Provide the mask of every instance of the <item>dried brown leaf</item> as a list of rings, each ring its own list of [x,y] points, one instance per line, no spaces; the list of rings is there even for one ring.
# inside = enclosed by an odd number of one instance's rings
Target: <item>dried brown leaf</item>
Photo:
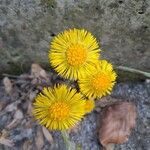
[[[45,137],[50,144],[54,143],[53,142],[53,138],[49,131],[47,131],[49,130],[44,127],[42,127],[42,130]]]
[[[136,108],[132,103],[126,102],[118,102],[114,104],[105,108],[104,109],[102,115],[102,119],[100,123],[101,126],[99,132],[99,136],[101,144],[106,148],[112,143],[119,144],[120,144],[127,141],[132,129],[135,127],[136,121]]]
[[[38,128],[37,133],[37,134],[35,138],[35,142],[37,149],[38,150],[42,150],[42,148],[44,145],[44,139],[43,134],[40,128],[39,130]]]
[[[8,77],[4,77],[3,82],[5,89],[5,90],[7,94],[11,94],[12,92],[12,88],[13,90],[12,85],[12,84],[9,78]]]
[[[15,113],[14,115],[14,119],[6,126],[8,129],[11,129],[17,126],[21,121],[22,118],[23,120],[23,115],[22,111],[18,109]]]
[[[38,64],[32,64],[31,69],[31,75],[37,78],[42,78],[48,80],[48,77],[46,71]]]
[[[0,138],[0,143],[10,147],[13,147],[14,145],[13,141],[5,138],[2,136]]]
[[[32,146],[32,142],[30,140],[26,140],[23,145],[22,150],[33,150]]]
[[[5,109],[6,112],[11,112],[17,110],[17,108],[18,102],[13,102],[15,103],[12,103],[6,106]]]
[[[45,78],[43,79],[48,79],[48,77],[46,72],[43,68],[40,72],[40,77]]]
[[[2,136],[5,138],[9,136],[9,134],[8,130],[4,129],[3,129],[1,133],[1,137]]]

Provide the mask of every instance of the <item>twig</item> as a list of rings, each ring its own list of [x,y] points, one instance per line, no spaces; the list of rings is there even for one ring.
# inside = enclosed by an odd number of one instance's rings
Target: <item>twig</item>
[[[19,75],[14,75],[3,73],[2,76],[6,77],[4,76],[17,79],[19,78],[22,79],[33,79],[33,76],[27,74],[23,76]]]
[[[21,76],[13,75],[12,75],[4,73],[4,74],[1,75],[5,77],[6,75],[6,77],[15,78],[19,78]]]

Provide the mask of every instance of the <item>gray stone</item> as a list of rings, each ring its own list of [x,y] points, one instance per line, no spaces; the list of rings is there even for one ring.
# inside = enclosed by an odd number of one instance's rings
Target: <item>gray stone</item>
[[[17,78],[16,80],[12,80],[13,84],[16,89],[14,93],[19,96],[15,98],[11,95],[7,95],[4,90],[4,86],[0,79],[0,102],[7,101],[6,106],[2,107],[0,114],[0,129],[3,133],[4,129],[9,133],[7,139],[11,139],[14,143],[14,147],[9,149],[11,150],[22,150],[26,142],[31,146],[31,150],[38,149],[35,147],[35,143],[37,132],[41,130],[41,125],[35,121],[34,117],[31,117],[28,113],[28,109],[23,107],[28,104],[31,99],[29,99],[29,92],[36,92],[31,82],[26,83],[28,79],[21,79]],[[146,82],[135,82],[117,83],[113,89],[111,96],[106,97],[100,101],[106,101],[100,105],[96,107],[101,106],[99,110],[101,111],[105,105],[104,104],[110,105],[112,102],[119,101],[126,101],[134,103],[136,105],[137,111],[136,127],[133,129],[128,141],[126,143],[115,146],[115,150],[150,150],[150,83],[148,79]],[[100,117],[102,114],[102,110],[99,114],[95,109],[94,111],[84,116],[81,122],[79,122],[78,127],[74,132],[70,132],[70,140],[81,146],[83,150],[103,150],[98,138],[98,131],[101,121]],[[60,131],[50,131],[54,142],[50,143],[44,137],[44,145],[42,150],[67,150]],[[24,118],[19,122],[17,126],[9,130],[5,127],[12,121],[14,116],[14,112],[5,111],[11,103],[18,103],[17,107],[23,112]],[[0,146],[0,150],[9,150],[6,146]],[[25,88],[24,84],[29,88]],[[19,82],[20,80],[25,82]],[[38,91],[37,87],[36,91]]]
[[[72,28],[84,28],[93,33],[99,41],[102,50],[101,57],[106,59],[116,65],[122,65],[135,68],[146,71],[150,71],[150,65],[149,61],[150,55],[150,9],[150,0],[91,0],[86,0],[82,1],[78,0],[0,0],[0,65],[1,63],[0,72],[10,72],[14,74],[29,68],[30,64],[34,62],[39,63],[49,69],[48,54],[50,42],[54,36],[65,29]]]

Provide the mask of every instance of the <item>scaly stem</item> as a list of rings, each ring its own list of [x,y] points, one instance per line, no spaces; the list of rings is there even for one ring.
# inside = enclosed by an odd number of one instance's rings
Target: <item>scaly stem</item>
[[[69,133],[66,131],[61,131],[64,142],[66,144],[67,150],[82,150],[82,149],[78,144],[76,147],[75,143],[70,141],[69,137]]]
[[[67,131],[61,131],[62,136],[65,144],[66,144],[67,148],[69,147],[69,136]]]
[[[61,131],[63,139],[66,145],[67,149],[68,150],[75,150],[75,143],[71,142],[69,138],[69,133],[66,131]]]

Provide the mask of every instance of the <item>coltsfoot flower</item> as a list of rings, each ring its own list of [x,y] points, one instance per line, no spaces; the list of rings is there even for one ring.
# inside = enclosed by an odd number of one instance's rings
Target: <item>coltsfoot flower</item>
[[[86,100],[85,103],[85,113],[89,113],[92,112],[95,106],[95,101],[93,100]]]
[[[98,62],[100,63],[96,63],[95,66],[91,72],[91,74],[80,79],[79,81],[79,85],[81,92],[87,96],[87,97],[92,98],[98,98],[96,97],[102,98],[100,97],[107,95],[105,94],[110,94],[111,91],[115,83],[116,78],[117,76],[113,69],[112,65],[105,60],[102,60]]]
[[[33,113],[35,117],[39,122],[42,126],[43,125],[49,129],[56,130],[54,129],[62,130],[67,129],[72,127],[79,121],[80,121],[83,116],[84,116],[85,112],[84,105],[85,107],[85,101],[82,97],[80,93],[77,93],[77,91],[75,89],[69,88],[65,85],[58,85],[53,88],[47,87],[49,88],[44,88],[42,92],[37,96],[35,100],[34,105]]]
[[[58,73],[60,75],[65,78],[68,78],[72,80],[76,80],[81,77],[82,77],[90,72],[91,72],[91,67],[92,67],[94,63],[98,61],[99,55],[100,50],[97,42],[95,37],[89,32],[83,29],[69,29],[71,30],[67,30],[57,35],[54,39],[51,44],[51,48],[49,52],[49,60],[52,66]]]

